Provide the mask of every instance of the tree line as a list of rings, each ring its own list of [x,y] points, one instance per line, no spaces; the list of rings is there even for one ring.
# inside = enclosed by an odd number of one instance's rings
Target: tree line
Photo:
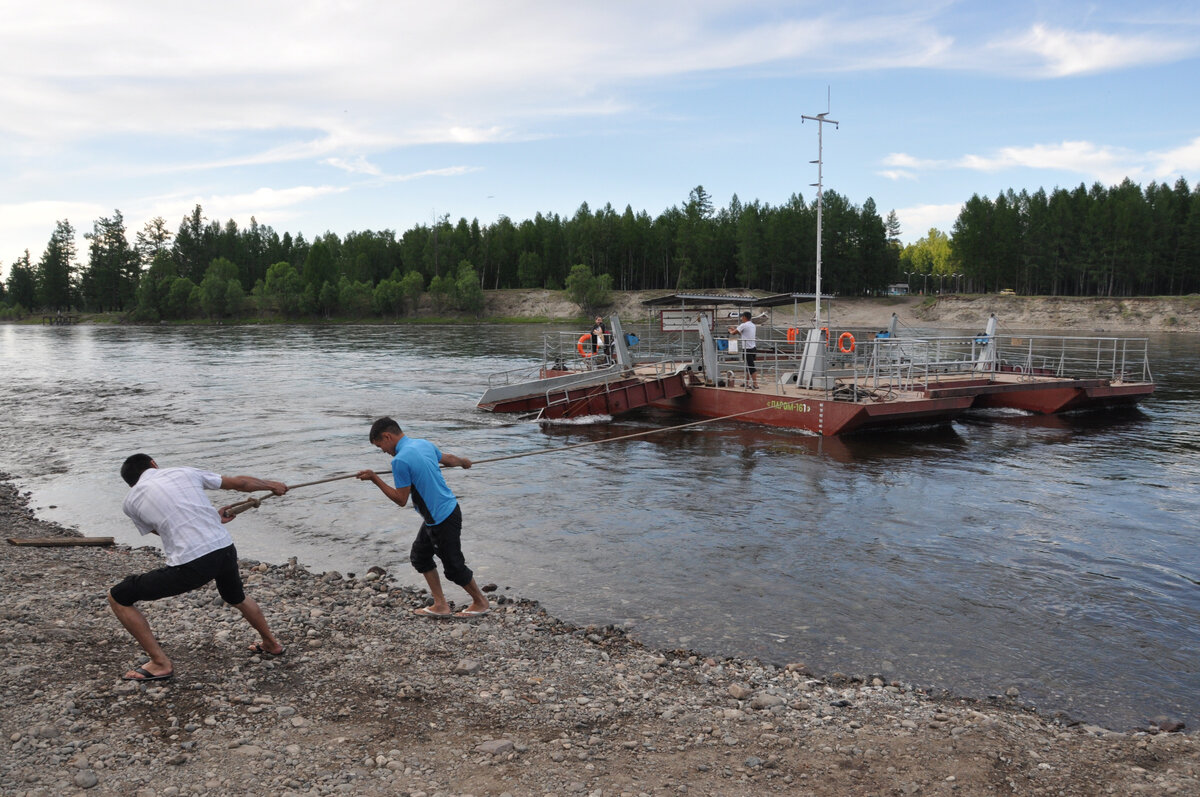
[[[1200,185],[1193,191],[1182,177],[1172,185],[1153,182],[1143,189],[1128,179],[1108,189],[1101,184],[1031,193],[1009,189],[991,199],[974,195],[964,205],[949,236],[936,229],[901,252],[900,269],[903,279],[927,282],[926,275],[936,276],[940,285],[961,285],[966,291],[983,292],[1011,289],[1023,294],[1085,296],[1177,295],[1200,292]]]
[[[735,195],[727,207],[717,209],[703,186],[697,186],[682,207],[672,207],[656,217],[627,208],[619,214],[609,204],[593,212],[585,202],[571,217],[539,214],[518,224],[503,215],[491,225],[443,216],[430,225],[417,225],[399,235],[390,230],[324,234],[311,240],[250,221],[249,227],[207,219],[198,204],[173,233],[162,218],[153,219],[130,241],[121,212],[96,220],[89,234],[85,265],[78,266],[74,229],[68,221],[59,221],[40,261],[31,262],[28,251],[10,266],[4,298],[10,307],[51,310],[79,309],[125,313],[140,321],[253,314],[291,318],[397,316],[413,312],[419,299],[427,295],[437,308],[469,313],[481,310],[483,289],[521,288],[572,289],[594,306],[607,289],[758,288],[780,292],[814,290],[816,206],[796,194],[780,207],[757,202],[743,205]],[[899,227],[893,213],[886,224],[869,198],[860,208],[835,192],[824,194],[824,290],[847,295],[882,291],[897,269]]]
[[[736,195],[720,209],[701,185],[694,188],[684,204],[651,217],[646,211],[617,213],[610,204],[593,212],[585,202],[571,217],[542,213],[516,224],[504,215],[488,226],[462,218],[452,225],[447,215],[404,231],[328,232],[309,241],[302,234],[280,233],[251,219],[249,227],[207,219],[198,204],[173,232],[162,217],[148,221],[131,242],[120,210],[93,222],[87,241],[86,263],[80,266],[73,225],[59,220],[40,260],[32,263],[28,250],[12,264],[0,294],[0,311],[12,315],[39,309],[119,312],[139,321],[252,315],[289,318],[396,316],[412,313],[424,296],[439,310],[479,313],[485,289],[518,288],[568,289],[594,307],[608,290],[755,289],[777,292],[810,292],[815,288],[816,205],[795,194],[782,204],[742,203]],[[1200,291],[1200,195],[1181,178],[1172,186],[1152,183],[1143,190],[1127,179],[1118,186],[1001,193],[993,200],[975,194],[964,206],[949,236],[935,229],[912,246],[899,246],[900,224],[894,211],[882,219],[870,197],[860,207],[833,190],[823,194],[822,291],[845,296],[882,294],[891,284],[907,282],[914,291],[932,286],[980,292],[1011,288],[1023,293],[1054,295],[1182,294]]]

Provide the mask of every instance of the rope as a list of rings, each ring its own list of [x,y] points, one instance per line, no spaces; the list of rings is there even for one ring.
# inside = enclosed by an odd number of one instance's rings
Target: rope
[[[762,407],[755,409],[714,418],[710,418],[668,427],[659,428],[608,438],[601,440],[589,441],[558,447],[538,450],[480,460],[471,464],[484,464],[549,453],[557,453],[587,446],[613,442],[682,429],[708,423],[726,420],[776,408]],[[793,404],[802,402],[788,402]]]
[[[798,400],[776,407],[763,407],[718,417],[704,419],[668,427],[657,428],[599,440],[589,441],[557,447],[472,461],[472,466],[498,462],[537,455],[562,452],[579,448],[641,437],[664,432],[668,432],[700,425],[737,418],[769,409],[780,409],[789,405],[803,403]],[[228,507],[225,514],[235,516],[251,508],[258,508],[263,500],[274,497],[273,492],[263,496],[249,498]],[[317,485],[357,477],[356,472],[289,486],[289,492],[298,488]]]
[[[269,493],[260,497],[252,497],[231,505],[226,510],[225,515],[230,516],[235,516],[251,508],[258,508],[263,500],[274,497],[274,493]],[[355,477],[358,473],[351,473],[289,486],[288,491],[303,487],[312,486]]]

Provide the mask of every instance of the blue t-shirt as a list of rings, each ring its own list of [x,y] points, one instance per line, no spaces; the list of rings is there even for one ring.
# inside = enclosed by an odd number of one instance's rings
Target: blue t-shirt
[[[457,499],[446,483],[440,469],[441,451],[428,440],[405,437],[398,441],[395,455],[391,461],[395,488],[411,487],[410,496],[414,507],[424,518],[428,525],[438,525],[449,517],[457,505]]]

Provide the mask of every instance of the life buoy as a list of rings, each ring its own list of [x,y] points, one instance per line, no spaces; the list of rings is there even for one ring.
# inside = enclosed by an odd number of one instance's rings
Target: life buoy
[[[797,339],[797,335],[798,331],[796,328],[787,328],[787,336],[786,338],[788,343],[795,343]]]
[[[855,337],[849,332],[843,332],[838,339],[838,350],[843,353],[852,353],[855,349]],[[848,341],[848,346],[846,345]]]
[[[825,343],[830,344],[831,342],[830,340],[828,327],[821,327],[822,338]]]
[[[590,344],[592,337],[591,333],[585,333],[577,340],[577,350],[580,356],[585,358],[589,358],[593,356],[592,352],[586,350],[584,347],[586,343]]]

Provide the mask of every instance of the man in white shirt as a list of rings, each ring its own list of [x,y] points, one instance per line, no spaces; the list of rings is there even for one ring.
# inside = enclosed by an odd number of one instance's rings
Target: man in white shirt
[[[244,593],[233,540],[222,526],[236,517],[213,507],[203,490],[217,488],[247,492],[265,490],[281,496],[289,489],[284,483],[245,476],[223,477],[215,473],[184,467],[161,469],[147,454],[135,454],[126,459],[120,473],[131,489],[122,507],[142,535],[154,533],[161,537],[167,566],[141,575],[129,576],[111,589],[107,599],[114,613],[151,659],[122,676],[127,680],[164,680],[173,677],[173,666],[154,636],[145,617],[133,604],[140,600],[155,600],[191,591],[215,580],[221,598],[238,609],[263,640],[250,646],[252,652],[274,656],[283,654],[283,647],[271,631],[258,604]]]
[[[756,327],[749,311],[743,311],[740,317],[741,323],[735,327],[729,327],[728,330],[731,335],[737,334],[741,341],[741,348],[744,354],[748,375],[746,385],[752,389],[758,389],[756,362]]]

